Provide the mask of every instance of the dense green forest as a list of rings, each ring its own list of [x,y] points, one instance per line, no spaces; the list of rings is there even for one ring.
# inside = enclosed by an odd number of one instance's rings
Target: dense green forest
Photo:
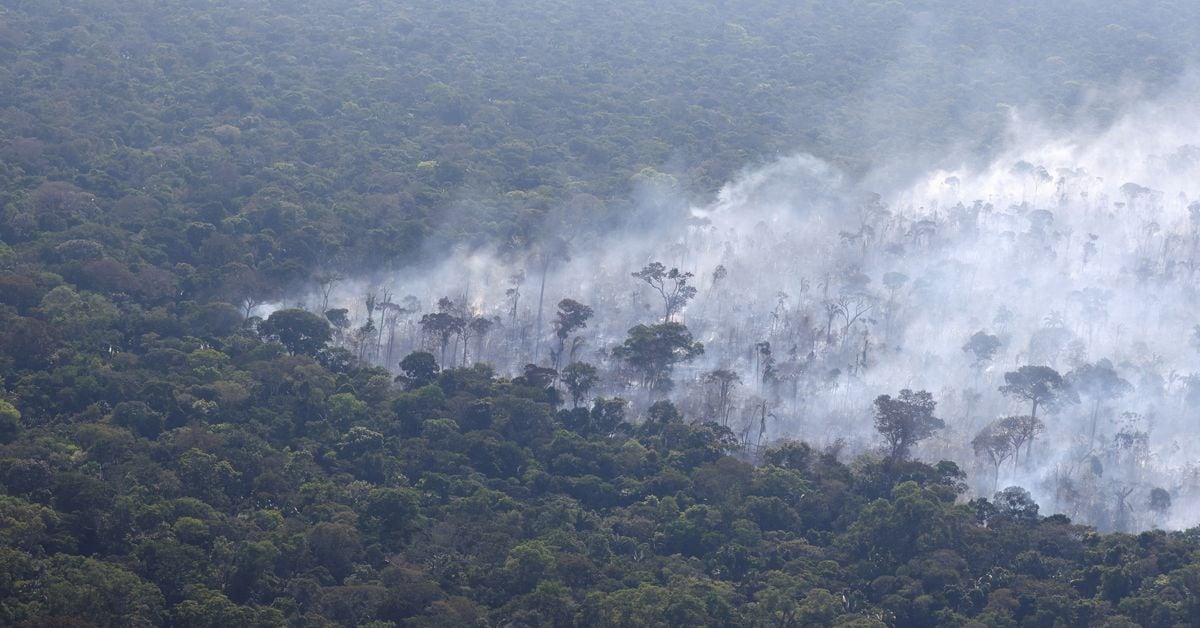
[[[1187,2],[782,2],[356,1],[0,0],[0,624],[19,626],[424,626],[1195,625],[1200,614],[1200,539],[1197,530],[1104,535],[1040,509],[1023,488],[969,500],[959,465],[916,461],[880,427],[890,450],[853,456],[797,438],[750,449],[716,417],[687,415],[668,400],[637,407],[620,398],[575,396],[575,373],[531,365],[520,373],[499,373],[484,364],[454,369],[432,346],[385,367],[368,364],[334,341],[334,319],[287,308],[258,319],[252,308],[312,284],[321,273],[401,272],[457,248],[487,245],[519,257],[558,225],[599,233],[628,218],[644,180],[670,176],[683,196],[704,200],[741,170],[794,151],[807,151],[862,179],[944,159],[986,159],[999,149],[1013,107],[1035,112],[1052,128],[1102,127],[1119,114],[1130,91],[1154,94],[1177,83],[1200,48],[1200,9]]]

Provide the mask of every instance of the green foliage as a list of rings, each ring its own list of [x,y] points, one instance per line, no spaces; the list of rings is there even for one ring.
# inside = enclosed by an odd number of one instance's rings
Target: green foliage
[[[628,331],[629,336],[621,345],[613,349],[613,356],[628,363],[633,370],[638,373],[642,385],[647,388],[662,392],[670,389],[672,385],[671,376],[674,366],[680,362],[690,361],[704,352],[703,343],[693,341],[690,333],[684,325],[674,322],[665,322],[651,326],[637,325]]]
[[[1066,380],[1051,367],[1026,365],[1015,371],[1004,373],[1005,384],[999,388],[1000,391],[1017,399],[1031,403],[1030,415],[1036,418],[1039,406],[1052,410],[1066,403],[1078,403],[1078,395]]]
[[[578,407],[599,380],[597,369],[593,365],[582,362],[572,362],[562,369],[561,378],[571,396],[573,407]]]
[[[905,388],[896,399],[888,395],[881,395],[874,400],[875,412],[875,428],[885,440],[889,460],[904,460],[914,445],[932,436],[934,432],[945,427],[945,422],[933,415],[936,405],[931,394],[925,391],[912,391]]]
[[[694,277],[694,273],[681,271],[677,268],[668,269],[660,262],[655,261],[644,267],[639,272],[631,273],[633,277],[640,279],[656,291],[663,300],[664,304],[664,322],[670,321],[672,315],[680,311],[697,293],[697,288],[688,283]]]
[[[434,356],[427,352],[413,352],[402,360],[399,365],[404,374],[404,382],[406,387],[410,389],[420,388],[433,382],[439,370]]]
[[[21,424],[21,413],[12,404],[5,400],[0,399],[0,442],[7,442],[17,435],[20,430]]]
[[[403,359],[399,378],[327,343],[353,331],[346,310],[255,312],[313,275],[421,261],[453,244],[496,245],[504,256],[529,252],[548,268],[566,249],[537,240],[548,216],[587,236],[627,219],[630,202],[710,194],[748,163],[803,149],[861,174],[881,155],[946,154],[969,128],[978,154],[992,152],[1007,115],[995,102],[1034,105],[1056,123],[1112,118],[1117,84],[1137,75],[1150,93],[1172,82],[1195,52],[1200,21],[1193,2],[1109,3],[1082,11],[1071,3],[699,3],[451,3],[417,0],[403,7],[313,0],[280,13],[274,3],[8,2],[0,19],[0,473],[0,624],[22,626],[933,625],[1187,625],[1200,613],[1196,532],[1101,536],[1059,517],[1044,518],[1023,488],[962,505],[959,468],[904,460],[911,447],[940,427],[930,398],[904,393],[878,407],[893,459],[847,461],[798,441],[769,446],[756,466],[729,426],[696,418],[666,400],[649,406],[595,395],[599,372],[575,357],[572,337],[587,325],[593,309],[570,299],[558,303],[554,370],[536,363],[511,380],[445,352],[451,340],[484,337],[492,324],[457,310],[429,314],[423,325],[443,356],[418,351]],[[670,389],[674,367],[702,355],[703,347],[674,316],[697,294],[691,274],[654,262],[635,275],[663,297],[665,323],[635,327],[613,352],[654,395]],[[1072,399],[1053,377],[1016,371],[1007,391],[1036,409]],[[1098,364],[1068,378],[1098,407],[1125,388]],[[997,341],[986,334],[968,344],[978,363],[991,355]],[[950,70],[977,63],[982,50],[988,59],[978,81]],[[1147,507],[1164,517],[1172,496],[1156,488]],[[1034,437],[1037,421],[1009,425]],[[573,407],[559,410],[560,381]]]
[[[270,625],[308,621],[463,626],[493,622],[636,625],[855,624],[882,618],[899,623],[974,620],[1001,623],[1035,615],[1049,621],[1182,621],[1192,609],[1187,581],[1194,536],[1165,534],[1126,544],[1120,536],[1099,538],[1085,551],[1085,530],[1059,518],[1043,519],[1026,491],[1009,487],[995,501],[956,505],[963,476],[954,464],[864,458],[850,467],[802,442],[782,442],[762,452],[762,467],[745,462],[734,434],[720,424],[695,422],[669,401],[654,402],[640,419],[625,400],[601,398],[588,407],[557,411],[540,372],[507,381],[486,368],[429,370],[421,388],[361,386],[379,373],[356,363],[343,375],[251,339],[239,349],[162,341],[111,363],[83,361],[99,376],[88,395],[103,400],[109,379],[131,382],[132,395],[106,411],[47,401],[40,411],[79,417],[64,441],[59,420],[28,423],[24,410],[9,443],[0,445],[0,552],[0,610],[6,623],[84,619],[102,625]],[[243,393],[201,392],[218,384],[237,385]],[[1153,595],[1175,600],[1169,607],[1152,606]]]
[[[277,340],[286,347],[292,355],[304,355],[315,356],[333,338],[329,323],[321,317],[301,309],[285,309],[273,312],[259,327],[259,331],[266,337]]]
[[[148,438],[155,438],[162,430],[164,426],[164,420],[161,414],[157,413],[147,404],[141,401],[122,401],[114,407],[111,417],[113,424],[128,428],[139,435]]]
[[[19,609],[17,617],[55,623],[67,620],[85,620],[103,626],[159,626],[163,619],[164,604],[162,596],[155,585],[114,564],[85,557],[61,555],[36,560],[29,564],[38,574],[29,573],[27,578],[9,583],[17,597],[9,600]]]

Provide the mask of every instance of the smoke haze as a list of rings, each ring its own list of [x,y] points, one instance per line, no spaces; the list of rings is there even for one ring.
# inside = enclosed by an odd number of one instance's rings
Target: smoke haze
[[[438,345],[420,333],[419,320],[443,296],[496,326],[461,346],[455,340],[446,365],[482,360],[514,376],[525,363],[551,364],[555,303],[569,297],[596,309],[572,358],[596,364],[603,374],[599,395],[629,397],[641,408],[652,398],[610,353],[632,326],[662,321],[662,300],[630,273],[653,261],[694,273],[698,296],[676,316],[705,346],[704,356],[675,370],[672,398],[690,418],[713,420],[713,393],[700,374],[723,368],[740,374],[728,426],[750,446],[788,437],[824,446],[842,438],[853,453],[876,447],[871,400],[906,388],[932,392],[948,428],[918,448],[918,458],[956,460],[967,472],[977,495],[1017,483],[1031,490],[1047,512],[1062,512],[1104,529],[1186,525],[1200,507],[1196,469],[1200,448],[1191,436],[1200,392],[1196,327],[1196,271],[1200,257],[1200,132],[1190,80],[1170,95],[1135,103],[1112,125],[1100,132],[1056,133],[1013,110],[1004,151],[984,167],[941,168],[906,183],[889,183],[886,167],[858,182],[808,154],[794,155],[740,175],[707,204],[688,204],[672,176],[647,168],[635,178],[637,208],[625,225],[598,239],[580,236],[571,226],[589,219],[576,207],[551,217],[545,238],[565,240],[565,257],[534,250],[527,256],[482,249],[430,252],[445,257],[437,265],[337,283],[328,306],[349,308],[356,328],[366,320],[363,295],[370,293],[400,304],[367,355],[391,367],[410,350]],[[1000,394],[1004,373],[1025,365],[1048,365],[1063,374],[1106,359],[1132,389],[1097,406],[1089,396],[1042,416],[1046,426],[1027,460],[1002,464],[997,478],[971,447],[972,437],[998,417],[1029,413],[1025,403]],[[1169,520],[1146,511],[1149,490],[1165,487],[1175,499]],[[983,361],[963,347],[977,331],[997,337],[1000,347]],[[319,294],[303,304],[319,307]]]

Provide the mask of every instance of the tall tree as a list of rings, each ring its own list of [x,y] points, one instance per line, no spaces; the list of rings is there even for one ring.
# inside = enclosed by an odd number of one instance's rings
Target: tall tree
[[[677,268],[668,269],[660,262],[655,261],[644,267],[639,271],[632,273],[632,276],[645,282],[655,290],[664,301],[664,322],[669,322],[672,316],[684,307],[697,294],[697,289],[689,284],[694,275],[690,272],[682,272]]]
[[[568,242],[560,237],[551,237],[543,241],[539,246],[535,258],[540,269],[541,277],[535,327],[535,334],[534,361],[538,359],[541,347],[544,301],[546,283],[549,268],[557,262],[570,262],[570,247]]]
[[[1037,435],[1044,431],[1045,424],[1038,418],[1031,415],[1020,415],[1018,416],[1010,416],[1000,419],[1000,424],[1013,442],[1013,448],[1014,468],[1019,462],[1020,447],[1025,446],[1026,450],[1026,461],[1030,457],[1033,443]]]
[[[885,394],[875,398],[875,428],[885,439],[889,461],[900,461],[907,458],[912,447],[919,442],[932,436],[934,432],[945,427],[945,422],[934,416],[936,403],[929,392],[905,389],[895,398]]]
[[[286,347],[291,354],[315,356],[332,338],[330,323],[321,317],[301,309],[284,309],[273,312],[259,327],[260,333],[264,336],[277,340]]]
[[[329,298],[337,284],[339,282],[346,278],[342,274],[335,270],[324,270],[316,275],[317,284],[320,294],[320,311],[329,310]]]
[[[722,317],[722,312],[723,300],[722,295],[724,291],[725,280],[728,276],[728,271],[725,266],[719,264],[713,271],[711,277],[710,293],[716,301],[717,305],[717,318],[719,321]]]
[[[962,348],[963,352],[970,354],[972,361],[972,367],[978,370],[981,369],[991,362],[997,350],[1001,345],[1001,341],[997,336],[989,334],[981,330],[972,335]]]
[[[462,318],[444,311],[440,311],[421,316],[420,325],[425,333],[438,339],[440,350],[440,362],[445,365],[445,353],[451,337],[460,333],[466,322]]]
[[[1094,446],[1099,415],[1102,406],[1123,396],[1132,390],[1132,386],[1117,373],[1109,360],[1105,359],[1092,364],[1084,364],[1067,374],[1066,381],[1075,391],[1092,401],[1092,406],[1089,437],[1089,448]]]
[[[1078,397],[1061,375],[1050,366],[1021,366],[1017,371],[1006,372],[1004,376],[1006,384],[998,388],[1000,392],[1020,400],[1028,401],[1031,405],[1030,416],[1036,418],[1038,408],[1055,409],[1065,403],[1078,403]]]
[[[395,343],[396,329],[400,322],[401,317],[408,313],[406,309],[398,304],[387,301],[380,305],[381,313],[381,336],[383,330],[387,329],[387,336],[386,347],[383,351],[384,354],[382,363],[389,366],[392,362]]]
[[[573,408],[577,408],[599,380],[597,370],[593,365],[582,362],[573,362],[562,368],[561,378],[571,396]]]
[[[467,332],[476,338],[478,347],[476,361],[484,361],[485,357],[483,354],[486,338],[499,319],[490,319],[480,316],[472,318],[467,324]],[[466,346],[464,346],[464,367],[468,365],[466,354]],[[463,344],[466,345],[465,339]]]
[[[999,470],[1004,461],[1013,456],[1017,448],[1014,442],[1012,431],[999,420],[990,423],[977,433],[971,443],[976,456],[987,459],[993,466],[993,491],[998,490],[998,478]]]
[[[689,361],[702,354],[704,350],[702,343],[694,341],[690,331],[682,323],[666,322],[652,326],[638,325],[629,330],[627,339],[612,351],[613,356],[625,362],[639,374],[642,385],[648,389],[659,391],[669,390],[672,385],[671,376],[674,366],[679,363]]]
[[[424,351],[415,351],[404,358],[398,365],[403,373],[400,379],[404,383],[406,388],[410,390],[423,387],[431,383],[436,379],[439,367],[433,355]]]
[[[732,404],[733,392],[737,385],[741,383],[741,378],[736,372],[726,369],[717,369],[703,374],[702,380],[713,387],[716,395],[715,412],[722,426],[728,427],[729,414]]]
[[[559,302],[557,316],[553,323],[555,335],[558,340],[558,347],[552,354],[553,367],[557,370],[566,350],[567,341],[573,333],[587,327],[587,322],[593,315],[593,308],[571,299],[564,299]]]

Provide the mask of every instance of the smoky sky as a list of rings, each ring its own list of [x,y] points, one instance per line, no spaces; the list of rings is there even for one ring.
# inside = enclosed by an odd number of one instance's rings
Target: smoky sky
[[[1200,253],[1200,119],[1195,114],[1196,81],[1184,80],[1173,90],[1149,99],[1132,93],[1122,114],[1106,127],[1065,130],[1017,107],[1009,110],[1002,149],[987,163],[965,158],[957,168],[942,160],[912,177],[913,164],[882,164],[866,177],[854,177],[810,155],[794,154],[745,171],[705,202],[695,203],[672,175],[649,168],[635,177],[624,223],[597,236],[573,230],[570,210],[546,220],[567,254],[545,261],[537,245],[525,256],[487,247],[444,249],[435,263],[385,272],[370,269],[335,284],[330,306],[349,308],[356,327],[365,321],[364,296],[370,292],[408,306],[390,322],[391,364],[414,348],[430,347],[416,323],[445,296],[466,312],[497,322],[489,334],[468,340],[467,359],[491,362],[502,376],[516,374],[524,363],[549,364],[555,303],[570,297],[596,310],[572,357],[599,366],[604,381],[593,394],[628,397],[640,409],[653,398],[610,353],[632,326],[662,321],[659,296],[630,274],[653,260],[691,273],[699,294],[677,316],[706,347],[703,357],[675,369],[670,397],[693,419],[712,418],[712,392],[700,375],[717,368],[740,374],[729,426],[751,445],[792,437],[823,446],[842,440],[850,454],[877,448],[871,401],[906,388],[932,392],[947,428],[915,450],[918,458],[956,460],[969,474],[973,495],[1016,484],[1030,489],[1046,513],[1062,512],[1103,529],[1190,525],[1200,505],[1196,472],[1200,446],[1194,434],[1200,388],[1196,281]],[[1005,373],[1026,365],[1047,365],[1062,373],[1106,359],[1132,389],[1098,410],[1085,399],[1042,416],[1046,426],[1025,463],[1003,465],[997,485],[970,445],[973,435],[998,417],[1028,413],[1025,404],[999,393]],[[1001,344],[991,360],[978,365],[962,347],[976,331],[996,336]],[[1150,513],[1145,506],[1151,488],[1168,489],[1175,501],[1167,516]],[[293,300],[317,310],[316,292]],[[769,343],[772,375],[766,382],[764,343]],[[1093,411],[1097,412],[1097,437],[1088,436]],[[457,340],[449,364],[463,357]],[[381,350],[363,353],[383,363]]]

